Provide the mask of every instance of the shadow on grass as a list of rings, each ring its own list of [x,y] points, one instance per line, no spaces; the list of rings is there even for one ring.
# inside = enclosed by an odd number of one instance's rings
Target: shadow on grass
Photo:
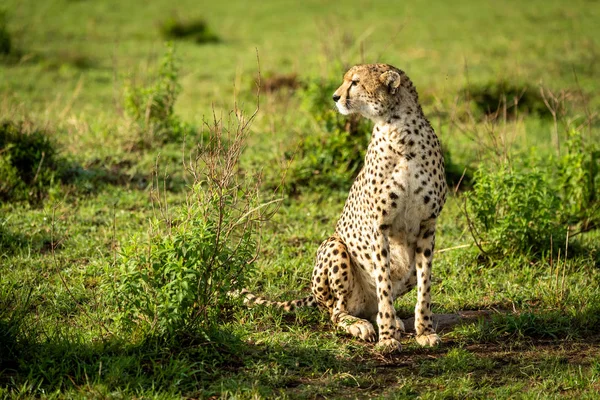
[[[551,353],[563,354],[566,342],[584,356],[591,343],[598,343],[599,337],[594,327],[598,326],[599,306],[592,304],[576,313],[553,310],[513,313],[476,311],[437,315],[438,331],[445,332],[443,345],[432,348],[423,348],[410,341],[400,353],[389,356],[378,354],[370,345],[347,338],[348,345],[362,347],[362,351],[346,353],[323,337],[308,341],[283,339],[259,344],[244,340],[223,329],[210,332],[208,336],[187,336],[170,343],[153,339],[137,345],[117,340],[89,339],[90,335],[69,338],[31,339],[45,337],[26,325],[27,300],[9,302],[22,305],[0,314],[0,388],[5,388],[5,394],[39,395],[57,391],[64,395],[80,393],[95,393],[100,397],[112,394],[139,396],[167,394],[201,398],[224,394],[266,397],[282,395],[377,395],[398,384],[398,374],[422,379],[457,373],[471,373],[501,382],[512,371],[514,363],[523,363],[521,352],[530,351],[531,363],[543,363]],[[424,393],[420,383],[411,387],[411,393]],[[0,300],[11,300],[4,294]],[[539,355],[533,349],[543,349]],[[501,374],[496,370],[507,367]]]
[[[11,394],[37,395],[58,391],[62,393],[94,391],[100,395],[114,393],[135,395],[154,394],[181,394],[201,398],[225,392],[234,393],[258,392],[265,396],[272,395],[274,390],[298,386],[305,374],[322,374],[329,370],[340,368],[340,361],[330,352],[301,345],[256,345],[247,343],[225,331],[212,332],[210,341],[203,339],[188,339],[176,344],[169,344],[159,341],[150,341],[137,345],[115,340],[101,341],[94,343],[81,339],[62,340],[37,343],[28,340],[17,332],[21,326],[13,325],[19,321],[0,321],[0,347],[2,354],[0,361],[0,387],[4,387]],[[30,388],[27,393],[19,393],[24,388]]]
[[[86,193],[91,194],[96,193],[108,186],[120,186],[132,189],[146,189],[152,180],[151,175],[130,171],[134,163],[128,160],[123,160],[113,163],[104,162],[100,160],[96,160],[86,167],[79,164],[73,164],[69,170],[69,181],[73,183],[76,188]]]
[[[51,233],[44,230],[39,230],[33,233],[16,232],[8,228],[4,225],[4,221],[0,218],[0,258],[14,256],[20,252],[42,254],[50,253],[53,249],[57,251],[63,248],[62,236],[56,234],[53,241]]]
[[[591,338],[598,338],[598,332],[596,328],[600,323],[600,305],[592,301],[579,311],[554,309],[538,310],[534,311],[528,310],[509,312],[483,310],[463,312],[456,314],[447,314],[437,315],[433,318],[438,322],[437,331],[450,333],[450,337],[455,337],[464,343],[485,343],[496,342],[513,343],[526,341],[549,340],[581,340]],[[412,320],[408,320],[405,324],[409,327]]]

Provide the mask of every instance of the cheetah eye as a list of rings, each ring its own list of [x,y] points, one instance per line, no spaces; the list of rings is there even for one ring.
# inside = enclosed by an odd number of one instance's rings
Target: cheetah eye
[[[352,80],[351,82],[351,86],[356,86],[358,84],[358,80]]]

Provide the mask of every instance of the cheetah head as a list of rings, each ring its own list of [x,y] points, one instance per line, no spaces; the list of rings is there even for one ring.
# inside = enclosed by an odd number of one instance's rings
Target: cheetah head
[[[386,117],[390,110],[400,103],[402,96],[401,84],[407,77],[401,70],[386,64],[368,64],[355,66],[348,70],[344,76],[342,85],[334,92],[333,99],[340,113],[344,115],[356,113],[373,120],[378,120]]]

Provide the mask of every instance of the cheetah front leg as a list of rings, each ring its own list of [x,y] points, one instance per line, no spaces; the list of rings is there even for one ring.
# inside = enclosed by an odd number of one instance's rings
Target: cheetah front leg
[[[390,269],[390,256],[388,234],[389,226],[383,225],[375,232],[375,239],[372,256],[374,276],[376,285],[378,304],[377,323],[379,330],[379,336],[378,347],[385,352],[393,352],[401,349],[401,345],[399,341],[403,325],[397,318],[393,303],[392,283]]]
[[[431,346],[438,345],[441,341],[433,327],[432,313],[430,307],[430,296],[431,274],[433,254],[435,243],[435,220],[422,225],[417,242],[415,252],[417,279],[417,302],[415,308],[415,323],[416,339],[419,344],[423,346]]]

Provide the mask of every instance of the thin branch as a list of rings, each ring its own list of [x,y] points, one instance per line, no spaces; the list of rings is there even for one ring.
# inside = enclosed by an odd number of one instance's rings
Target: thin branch
[[[460,245],[442,249],[437,250],[436,249],[434,253],[437,254],[459,249],[471,247],[474,245],[472,244],[463,244],[465,245]]]
[[[468,224],[469,230],[473,239],[475,244],[484,256],[489,257],[488,253],[482,248],[481,244],[478,240],[479,235],[476,229],[469,216],[467,208],[466,199],[464,199],[463,204],[463,208],[462,208],[465,214]]]
[[[456,195],[460,186],[461,182],[462,182],[464,177],[466,173],[467,168],[464,168],[463,172],[460,178],[453,191],[454,195]]]
[[[42,151],[42,155],[35,174],[33,180],[32,179],[32,184],[36,182],[42,165],[45,158],[45,153],[46,152]]]

